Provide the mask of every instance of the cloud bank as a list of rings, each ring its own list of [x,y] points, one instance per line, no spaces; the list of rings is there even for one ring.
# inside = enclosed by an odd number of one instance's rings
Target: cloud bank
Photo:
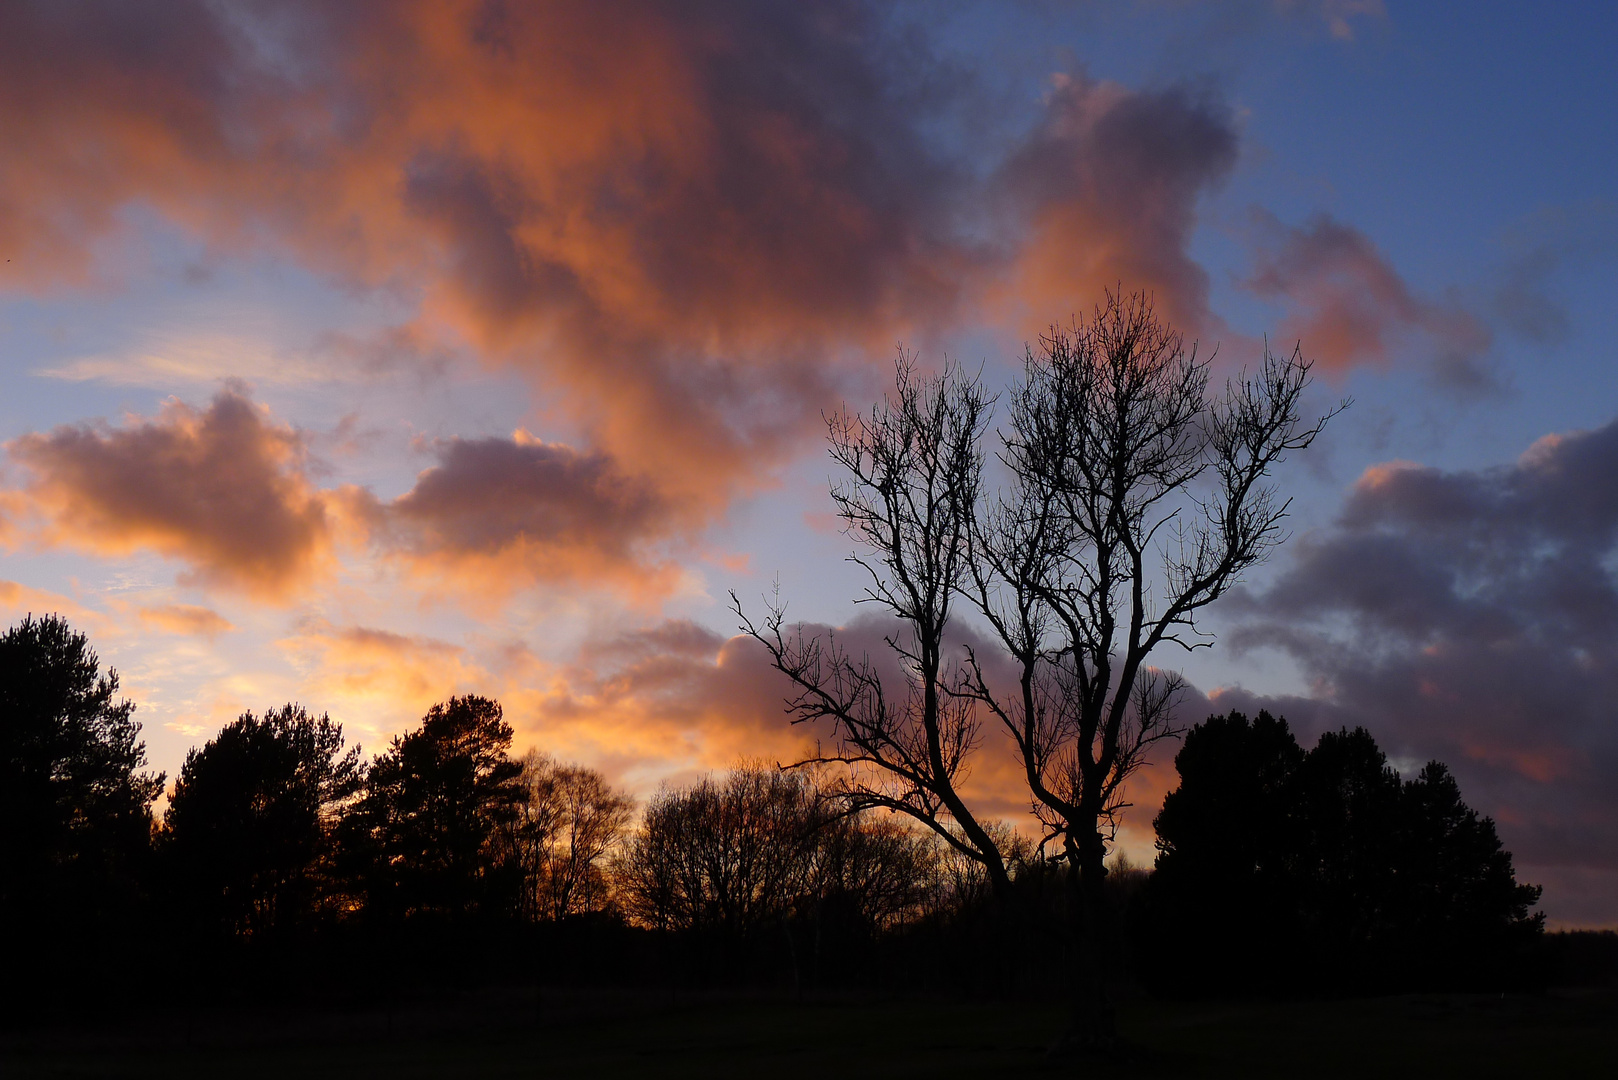
[[[1618,734],[1613,702],[1618,700],[1618,425],[1617,421],[1599,429],[1543,437],[1510,466],[1454,473],[1401,462],[1372,467],[1355,484],[1334,527],[1295,540],[1289,567],[1268,590],[1234,599],[1241,626],[1224,639],[1239,648],[1274,647],[1293,656],[1313,682],[1313,700],[1269,702],[1311,730],[1364,723],[1394,756],[1416,764],[1435,757],[1453,766],[1470,801],[1499,820],[1503,837],[1535,874],[1587,883],[1547,895],[1576,913],[1581,902],[1598,906],[1609,921],[1614,915],[1590,890],[1609,896],[1618,873]],[[1240,693],[1215,696],[1219,709],[1243,704]]]
[[[962,116],[973,83],[882,7],[844,0],[816,4],[583,0],[535,5],[477,3],[293,4],[270,10],[182,2],[143,12],[119,4],[46,3],[9,6],[0,51],[0,241],[15,254],[5,284],[35,290],[84,283],[112,271],[103,254],[135,236],[127,211],[153,212],[221,253],[279,253],[357,289],[388,288],[416,298],[419,326],[466,340],[489,365],[516,367],[616,470],[714,513],[814,437],[820,412],[900,338],[936,335],[985,318],[1028,332],[1090,306],[1102,287],[1148,288],[1194,334],[1211,328],[1205,275],[1185,254],[1199,197],[1229,174],[1238,150],[1231,112],[1212,92],[1182,87],[1140,93],[1073,73],[1059,75],[1030,119],[1014,119],[999,162],[968,156]]]

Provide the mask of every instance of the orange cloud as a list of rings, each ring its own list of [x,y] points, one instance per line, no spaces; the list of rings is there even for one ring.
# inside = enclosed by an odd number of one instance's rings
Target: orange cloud
[[[211,640],[236,628],[228,620],[211,609],[195,605],[171,604],[158,607],[138,608],[137,615],[142,622],[173,634],[205,637]]]
[[[226,389],[204,410],[171,399],[155,420],[132,418],[120,427],[83,424],[20,437],[6,446],[11,458],[29,472],[23,490],[0,491],[7,528],[37,543],[115,558],[146,549],[189,564],[182,579],[237,588],[263,599],[285,599],[335,571],[337,547],[372,548],[422,583],[466,596],[505,597],[536,584],[607,588],[636,599],[663,598],[680,586],[683,575],[662,552],[672,538],[693,534],[701,515],[673,502],[651,481],[619,473],[610,458],[539,440],[519,430],[513,438],[445,439],[435,446],[439,463],[421,473],[411,491],[389,502],[353,485],[321,490],[309,482],[304,436],[273,421],[238,390]],[[142,611],[142,620],[172,632],[214,634],[231,627],[202,609],[167,608]]]
[[[742,755],[774,755],[789,761],[802,753],[805,734],[787,723],[775,677],[746,640],[724,638],[689,622],[673,621],[587,645],[573,662],[560,665],[540,658],[519,644],[473,647],[375,628],[308,619],[278,645],[301,673],[298,694],[352,728],[370,745],[415,723],[430,705],[453,694],[478,693],[500,699],[523,747],[532,744],[564,758],[586,761],[648,793],[665,777],[725,767]]]
[[[1301,340],[1307,353],[1339,371],[1358,365],[1386,365],[1395,343],[1420,334],[1437,347],[1437,373],[1449,381],[1481,387],[1489,378],[1477,365],[1477,357],[1489,347],[1493,335],[1478,318],[1457,305],[1418,297],[1366,235],[1325,215],[1316,215],[1305,227],[1289,228],[1264,211],[1254,212],[1261,241],[1255,270],[1245,284],[1260,296],[1287,299],[1293,310],[1277,333],[1283,344]]]
[[[37,616],[56,614],[69,619],[79,629],[90,629],[103,637],[117,634],[116,626],[101,613],[84,607],[73,599],[59,594],[31,587],[12,581],[0,580],[0,610],[9,621],[31,614]]]
[[[143,202],[224,247],[273,246],[365,285],[399,280],[425,288],[428,317],[456,327],[495,359],[516,362],[575,392],[572,407],[631,468],[646,471],[673,453],[694,466],[687,494],[711,492],[711,478],[736,472],[738,446],[773,454],[813,427],[797,393],[828,401],[827,346],[890,342],[897,327],[948,308],[960,255],[936,219],[942,171],[883,72],[875,19],[851,8],[835,17],[789,5],[722,4],[712,11],[636,0],[498,7],[473,2],[306,5],[272,19],[179,3],[157,15],[67,6],[18,14],[0,56],[0,136],[12,151],[0,169],[0,239],[20,254],[7,269],[16,283],[82,280],[92,269],[93,240],[117,231],[120,207]]]
[[[1026,218],[1026,242],[1016,257],[1009,293],[1026,309],[1020,319],[1032,332],[1086,310],[1107,289],[1146,289],[1154,293],[1159,311],[1191,337],[1221,328],[1208,307],[1208,275],[1186,253],[1200,196],[1224,180],[1237,158],[1237,138],[1228,107],[1208,93],[1182,87],[1142,94],[1079,76],[1058,76],[1052,84],[1045,123],[1002,168],[1001,184],[1016,213]]]
[[[293,634],[277,643],[302,674],[300,694],[347,724],[352,723],[371,740],[398,731],[419,718],[433,704],[460,693],[499,694],[488,672],[463,647],[436,639],[362,626],[339,626],[318,618],[301,622]]]
[[[132,418],[122,427],[82,424],[19,437],[5,446],[10,457],[31,473],[26,489],[30,510],[39,522],[32,535],[37,542],[112,557],[146,549],[189,563],[194,580],[227,585],[265,599],[279,599],[317,576],[330,560],[330,530],[320,496],[306,481],[302,438],[292,429],[274,424],[237,389],[225,389],[203,411],[171,399],[155,419]]]
[[[727,766],[742,756],[764,756],[790,762],[803,754],[810,733],[791,726],[783,710],[784,686],[750,639],[725,637],[687,621],[675,620],[587,644],[574,663],[550,670],[549,677],[513,687],[506,711],[520,731],[543,747],[593,762],[644,787],[675,769],[688,774]]]
[[[1089,306],[1103,286],[1155,288],[1160,309],[1193,333],[1211,328],[1205,275],[1185,254],[1198,196],[1229,172],[1236,140],[1227,108],[1191,90],[1138,93],[1072,76],[1057,83],[1046,116],[998,168],[959,160],[951,139],[932,134],[960,121],[960,95],[916,38],[896,39],[885,12],[860,4],[576,0],[528,5],[422,2],[300,4],[268,14],[181,1],[154,12],[64,4],[13,12],[0,57],[0,240],[19,254],[0,272],[32,289],[93,276],[97,245],[118,234],[125,206],[149,207],[221,250],[274,250],[361,287],[400,286],[423,299],[414,335],[459,334],[494,364],[516,365],[623,475],[649,478],[665,496],[711,516],[818,432],[818,414],[898,338],[936,335],[987,309],[1031,330]]]

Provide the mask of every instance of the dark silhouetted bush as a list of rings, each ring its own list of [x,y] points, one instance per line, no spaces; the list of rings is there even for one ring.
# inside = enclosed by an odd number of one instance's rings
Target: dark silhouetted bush
[[[496,701],[468,695],[432,707],[417,730],[393,740],[389,748],[372,762],[363,794],[339,829],[342,860],[359,902],[371,919],[385,923],[411,919],[447,922],[513,918],[520,900],[521,868],[500,837],[514,826],[524,795],[520,764],[506,757],[513,735]]]

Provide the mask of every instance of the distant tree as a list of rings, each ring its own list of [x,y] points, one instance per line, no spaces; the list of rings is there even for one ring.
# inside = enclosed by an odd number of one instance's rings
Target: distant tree
[[[1408,834],[1401,818],[1401,781],[1372,737],[1364,728],[1325,733],[1304,757],[1287,790],[1295,836],[1292,876],[1305,924],[1302,931],[1311,946],[1327,951],[1326,964],[1339,968],[1344,959],[1367,956],[1372,945],[1383,942],[1402,916],[1397,898],[1396,863]]]
[[[1462,801],[1458,784],[1445,765],[1432,760],[1403,788],[1400,818],[1405,836],[1398,873],[1402,908],[1413,935],[1431,941],[1453,940],[1462,947],[1488,934],[1538,932],[1543,926],[1543,913],[1531,913],[1541,896],[1541,887],[1517,883],[1510,853],[1503,848],[1491,818],[1481,817]]]
[[[1181,778],[1157,818],[1159,858],[1147,892],[1142,938],[1159,951],[1151,966],[1160,984],[1195,992],[1306,984],[1363,989],[1459,984],[1497,976],[1513,945],[1539,932],[1540,917],[1528,913],[1540,894],[1537,887],[1519,884],[1492,822],[1466,807],[1447,767],[1432,761],[1413,780],[1403,781],[1364,728],[1326,733],[1304,754],[1283,721],[1261,713],[1254,723],[1233,712],[1193,727],[1175,761]]]
[[[290,704],[257,717],[247,711],[186,758],[171,796],[159,839],[165,875],[187,919],[226,933],[257,936],[310,924],[331,897],[332,838],[339,815],[355,800],[364,779],[359,747],[345,750],[342,728],[325,715],[314,717],[301,706]]]
[[[1262,711],[1251,723],[1244,714],[1234,711],[1224,716],[1213,716],[1189,730],[1174,760],[1181,784],[1167,795],[1155,822],[1162,867],[1178,871],[1182,866],[1202,877],[1227,874],[1235,888],[1254,873],[1279,872],[1284,866],[1289,842],[1290,786],[1305,756],[1285,721]]]
[[[515,822],[524,799],[520,764],[506,757],[514,734],[496,701],[468,695],[431,707],[417,730],[393,739],[388,749],[371,762],[362,797],[341,824],[343,859],[370,913],[384,919],[423,917],[447,919],[515,914],[520,895],[521,867],[510,858],[501,838]]]
[[[809,916],[818,921],[839,920],[845,928],[868,938],[915,918],[926,909],[940,854],[936,840],[905,825],[903,819],[877,811],[829,817],[814,836],[804,894]]]
[[[623,839],[633,813],[633,800],[612,788],[598,772],[578,765],[559,764],[539,751],[530,751],[522,760],[520,782],[523,796],[517,805],[509,839],[524,873],[524,912],[528,918],[555,920],[604,908],[609,898],[604,861]]]
[[[48,962],[54,974],[64,975],[127,925],[151,842],[151,805],[163,790],[163,776],[145,771],[146,759],[133,703],[118,698],[118,675],[110,669],[103,675],[85,636],[55,615],[29,617],[0,635],[0,954],[13,989],[26,988],[37,973],[33,962]]]
[[[640,923],[657,929],[712,932],[737,942],[782,921],[804,884],[821,818],[816,794],[805,776],[755,764],[733,770],[720,782],[709,777],[686,789],[664,789],[652,798],[620,861],[617,876],[626,911]]]

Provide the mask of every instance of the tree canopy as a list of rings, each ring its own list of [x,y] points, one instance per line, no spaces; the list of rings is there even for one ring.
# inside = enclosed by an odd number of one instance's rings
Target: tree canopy
[[[241,715],[187,755],[155,833],[150,809],[163,780],[147,771],[133,711],[82,635],[50,617],[26,620],[0,636],[0,749],[4,750],[0,948],[14,1008],[35,1000],[120,1001],[164,964],[178,992],[296,993],[316,988],[320,966],[346,956],[359,980],[508,979],[534,964],[567,978],[644,978],[661,966],[671,979],[845,983],[888,978],[898,969],[919,985],[1069,993],[1095,924],[1068,852],[1054,858],[1003,820],[978,820],[1010,883],[1010,901],[966,833],[923,828],[833,768],[791,769],[755,762],[659,792],[634,823],[632,801],[597,772],[534,752],[512,760],[513,732],[497,702],[477,696],[449,698],[365,765],[335,720],[295,705]],[[1306,752],[1281,718],[1230,713],[1191,728],[1175,761],[1182,779],[1156,819],[1160,853],[1155,871],[1108,875],[1108,905],[1124,910],[1141,973],[1158,989],[1199,992],[1523,985],[1519,954],[1539,935],[1538,888],[1518,883],[1492,822],[1465,805],[1456,778],[1437,761],[1402,779],[1366,730],[1327,732]],[[939,704],[955,709],[974,692],[955,684]]]
[[[388,749],[373,761],[364,795],[344,822],[346,855],[370,910],[385,918],[435,916],[447,918],[502,912],[518,904],[520,867],[514,860],[495,858],[502,831],[514,825],[523,796],[521,765],[507,756],[514,734],[497,702],[469,694],[432,707],[416,730],[393,739]]]
[[[145,868],[152,825],[151,806],[163,789],[164,777],[145,770],[146,758],[133,703],[119,697],[116,671],[103,671],[86,638],[57,616],[29,617],[0,635],[0,949],[13,972],[66,975],[120,935]]]
[[[1160,953],[1151,967],[1163,983],[1201,992],[1326,981],[1341,988],[1470,983],[1509,962],[1513,947],[1538,929],[1541,917],[1530,914],[1540,889],[1519,883],[1492,821],[1465,806],[1455,779],[1442,763],[1432,762],[1407,781],[1392,769],[1372,736],[1362,728],[1325,732],[1310,751],[1302,751],[1285,722],[1262,712],[1253,720],[1236,712],[1211,718],[1189,731],[1175,761],[1181,780],[1155,821],[1159,854],[1146,906]]]
[[[160,839],[168,887],[188,915],[224,932],[257,935],[308,923],[332,893],[330,839],[339,814],[359,793],[364,776],[359,747],[345,750],[342,729],[326,715],[315,717],[301,706],[290,704],[256,717],[249,711],[223,728],[201,748],[189,751],[171,796]]]

